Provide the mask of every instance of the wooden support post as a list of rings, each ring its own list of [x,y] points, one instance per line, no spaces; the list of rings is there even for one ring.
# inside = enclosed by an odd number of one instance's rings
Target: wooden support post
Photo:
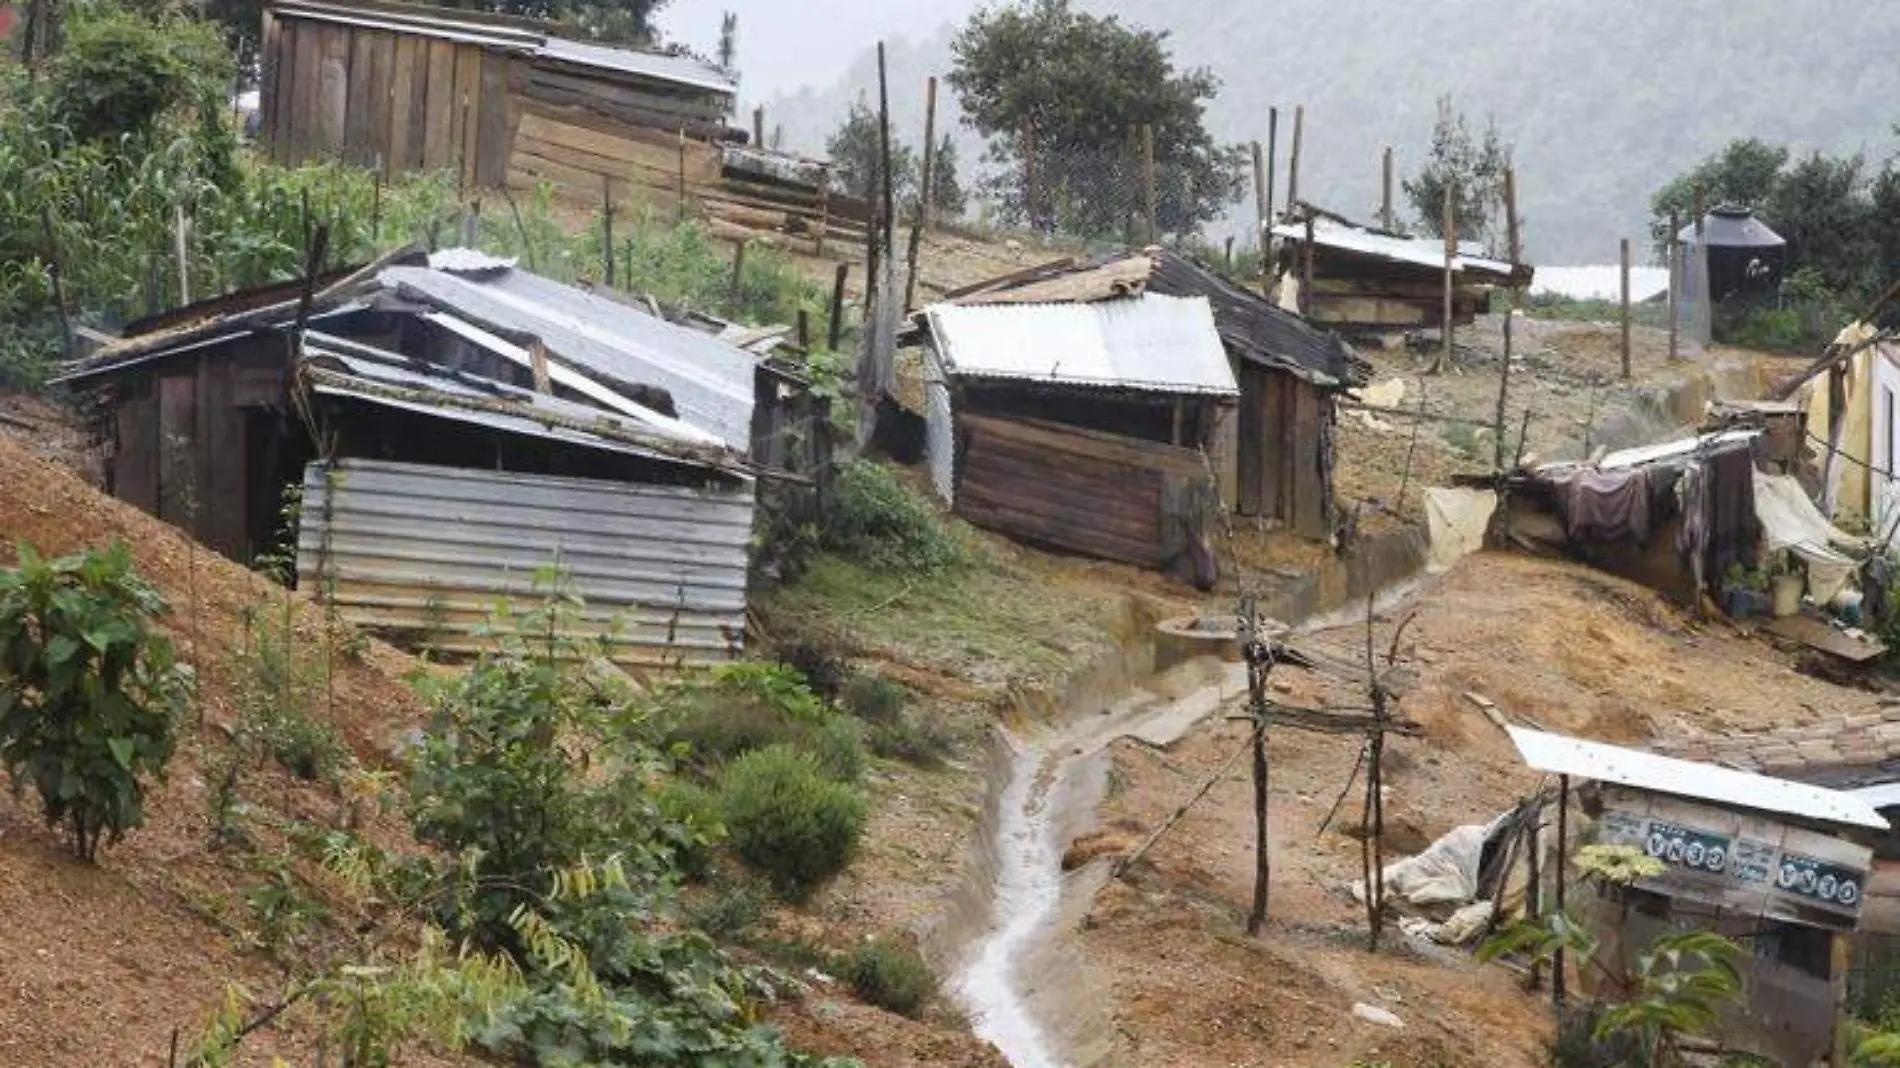
[[[1693,199],[1694,221],[1694,247],[1695,269],[1685,268],[1685,274],[1694,279],[1697,288],[1691,308],[1694,341],[1699,345],[1706,345],[1712,342],[1713,314],[1711,278],[1709,278],[1705,221],[1707,213],[1706,190],[1697,185]]]
[[[1529,826],[1525,830],[1527,876],[1524,909],[1525,918],[1533,922],[1539,921],[1543,918],[1541,875],[1540,834],[1542,810],[1540,801],[1538,809],[1534,812]],[[1529,988],[1534,991],[1541,986],[1542,963],[1540,959],[1532,956]]]
[[[1263,272],[1267,266],[1269,251],[1269,233],[1270,217],[1267,196],[1267,184],[1268,180],[1261,143],[1255,140],[1251,145],[1251,150],[1256,208],[1256,235]]]
[[[877,51],[878,62],[880,173],[882,180],[882,246],[887,253],[894,249],[895,212],[893,158],[891,140],[887,65],[884,41],[879,40]]]
[[[1632,377],[1632,350],[1631,291],[1631,241],[1625,237],[1620,243],[1620,287],[1621,331],[1620,335],[1622,376],[1626,381]]]
[[[1570,777],[1563,774],[1560,778],[1557,823],[1557,851],[1554,884],[1555,909],[1559,915],[1566,915],[1566,888],[1568,864],[1568,811],[1570,799]],[[1566,965],[1564,948],[1560,942],[1553,956],[1552,987],[1553,1004],[1561,1009],[1566,1004]]]
[[[372,241],[377,251],[381,252],[381,234],[380,223],[384,176],[383,157],[379,152],[376,157],[377,165],[372,177],[373,185],[372,191],[371,224]]]
[[[1257,602],[1250,596],[1243,600],[1243,614],[1246,630],[1245,658],[1247,663],[1252,724],[1252,774],[1255,814],[1255,886],[1246,930],[1250,936],[1258,936],[1268,914],[1270,891],[1271,861],[1269,791],[1270,764],[1268,747],[1269,705],[1266,694],[1268,676],[1274,664],[1273,649],[1261,637]]]
[[[936,161],[935,116],[937,93],[937,79],[932,75],[926,82],[926,118],[923,175],[917,214],[912,228],[907,256],[907,273],[903,309],[907,311],[914,306],[918,281],[919,261],[923,235],[930,225],[936,185],[934,171]]]
[[[1304,122],[1304,105],[1296,106],[1290,154],[1288,187],[1286,204],[1289,212],[1294,211],[1299,201],[1299,184]]]
[[[1276,217],[1276,198],[1278,115],[1278,106],[1269,108],[1267,159],[1267,183],[1266,206],[1269,226]]]
[[[602,179],[602,244],[604,283],[610,289],[615,288],[615,249],[613,237],[614,206],[611,195],[611,180],[603,174]]]
[[[1456,182],[1447,182],[1443,196],[1442,221],[1444,261],[1441,339],[1442,343],[1441,355],[1432,368],[1434,374],[1442,366],[1448,366],[1452,360],[1455,341],[1455,280],[1458,239],[1457,198]]]
[[[1225,236],[1223,254],[1223,268],[1226,273],[1231,274],[1234,266],[1233,251],[1235,240],[1232,234]]]
[[[754,109],[752,118],[753,122],[752,126],[753,136],[752,143],[754,148],[765,149],[764,128],[764,110],[761,106]]]
[[[811,344],[809,310],[802,306],[797,309],[796,320],[796,334],[798,345],[802,352],[810,353]]]
[[[175,258],[178,272],[179,302],[181,306],[191,304],[191,293],[189,271],[188,220],[182,203],[175,206],[174,225]]]
[[[815,255],[823,258],[829,222],[829,203],[831,180],[830,164],[828,163],[821,167],[820,176],[819,203],[819,218],[815,242]]]
[[[77,357],[75,331],[67,305],[63,282],[63,265],[50,207],[42,202],[41,217],[46,253],[49,280],[62,331],[63,346],[62,353],[64,359],[70,360]]]
[[[744,296],[743,277],[746,250],[748,242],[742,239],[734,242],[735,251],[733,261],[730,286],[729,307],[732,314],[738,315],[742,309]]]
[[[678,149],[676,202],[677,208],[676,221],[683,224],[687,214],[687,183],[686,179],[687,161],[687,139],[685,131],[682,126],[678,131]]]
[[[1667,240],[1665,244],[1668,275],[1668,359],[1673,362],[1680,358],[1680,290],[1681,283],[1679,231],[1679,212],[1672,210],[1669,216]]]
[[[1388,146],[1383,151],[1381,217],[1383,229],[1389,232],[1395,231],[1394,204],[1394,174],[1395,162],[1393,149]]]
[[[478,232],[481,203],[480,198],[470,200],[463,217],[463,226],[462,243],[465,247],[474,248],[478,242]]]
[[[1141,128],[1141,137],[1144,195],[1144,209],[1146,217],[1146,243],[1153,246],[1158,240],[1158,204],[1157,171],[1155,153],[1154,132],[1151,124],[1144,124]]]
[[[1506,308],[1503,326],[1503,348],[1498,396],[1493,426],[1494,434],[1494,468],[1501,475],[1504,469],[1504,437],[1509,380],[1513,356],[1514,322],[1518,293],[1514,285],[1510,292],[1510,305]],[[1521,259],[1521,236],[1516,203],[1515,168],[1507,167],[1504,172],[1504,194],[1506,215],[1508,250],[1513,273]]]
[[[532,344],[529,351],[534,388],[537,393],[551,394],[552,390],[550,369],[545,344],[537,338]]]
[[[1314,304],[1312,290],[1314,282],[1316,237],[1314,217],[1309,212],[1305,218],[1305,226],[1302,272],[1300,284],[1298,304],[1300,312],[1303,316],[1311,316]]]
[[[1832,1011],[1829,1068],[1846,1068],[1850,1062],[1850,1022],[1848,1010],[1849,993],[1848,978],[1852,960],[1851,934],[1836,931],[1832,933],[1830,949],[1830,979],[1832,998]]]
[[[840,348],[843,325],[844,300],[850,266],[849,262],[840,262],[836,267],[829,311],[828,328],[828,349],[834,353]]]

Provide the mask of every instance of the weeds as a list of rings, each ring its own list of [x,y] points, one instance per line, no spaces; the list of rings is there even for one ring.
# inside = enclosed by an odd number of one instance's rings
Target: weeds
[[[865,941],[842,959],[840,971],[855,993],[865,1001],[905,1016],[916,1017],[937,992],[940,982],[935,970],[919,952],[907,945],[886,939],[878,938]]]

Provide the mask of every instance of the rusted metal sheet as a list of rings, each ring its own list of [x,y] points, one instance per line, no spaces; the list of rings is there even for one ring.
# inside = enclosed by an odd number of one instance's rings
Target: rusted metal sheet
[[[548,568],[561,568],[586,606],[575,615],[569,637],[606,642],[609,656],[627,666],[659,667],[724,661],[738,656],[744,648],[748,546],[753,512],[752,487],[725,489],[650,485],[346,459],[328,470],[316,463],[306,468],[298,557],[299,581],[331,597],[344,619],[367,628],[401,632],[440,652],[477,652],[488,646],[478,631],[504,597],[524,604],[537,594],[537,577]]]
[[[1213,491],[1202,460],[1196,451],[1053,423],[964,415],[957,424],[968,442],[955,488],[955,512],[975,524],[1046,546],[1141,566],[1174,568],[1187,564],[1205,533],[1204,511]]]

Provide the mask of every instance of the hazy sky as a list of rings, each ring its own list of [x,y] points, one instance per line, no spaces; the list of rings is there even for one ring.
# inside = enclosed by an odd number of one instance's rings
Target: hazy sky
[[[836,80],[846,66],[881,37],[926,36],[947,22],[959,22],[979,5],[978,0],[668,0],[656,19],[664,37],[712,55],[716,48],[722,12],[732,11],[738,14],[738,64],[742,76],[741,101],[746,106],[807,85],[827,85]]]

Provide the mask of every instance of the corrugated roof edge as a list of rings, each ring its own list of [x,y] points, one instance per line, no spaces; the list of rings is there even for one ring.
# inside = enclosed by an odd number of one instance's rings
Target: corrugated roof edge
[[[1827,822],[1886,830],[1890,824],[1863,798],[1844,792],[1759,774],[1689,761],[1649,752],[1513,726],[1506,729],[1528,767],[1545,773],[1566,775],[1735,807]]]
[[[1145,294],[1107,301],[1000,304],[966,304],[939,302],[922,310],[945,374],[960,379],[1040,383],[1055,388],[1076,388],[1129,393],[1197,395],[1238,398],[1239,386],[1231,373],[1210,302],[1206,297],[1177,297]],[[1099,310],[1107,306],[1133,303],[1144,300],[1196,305],[1205,319],[1205,326],[1220,352],[1220,367],[1227,380],[1219,384],[1128,380],[1069,375],[1053,376],[1046,373],[959,367],[953,354],[944,350],[942,321],[943,315],[1025,316],[1036,312],[1080,308]]]

